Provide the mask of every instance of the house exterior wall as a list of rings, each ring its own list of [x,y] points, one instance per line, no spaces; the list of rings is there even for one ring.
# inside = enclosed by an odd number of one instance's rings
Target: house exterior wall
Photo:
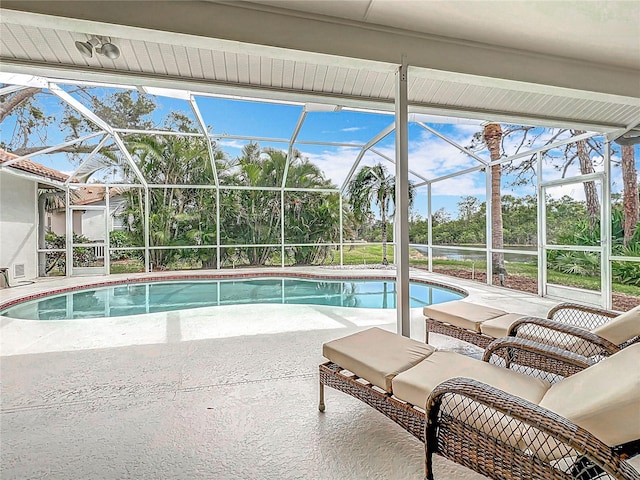
[[[8,269],[8,274],[10,285],[22,279],[31,279],[37,277],[37,203],[36,199],[37,189],[37,182],[15,176],[4,172],[0,172],[0,267]],[[24,277],[14,278],[14,265],[24,264]]]
[[[66,216],[64,210],[60,212],[61,211],[48,212],[46,213],[47,221],[47,225],[50,230],[58,235],[66,235]]]
[[[73,232],[78,235],[83,235],[91,240],[96,240],[101,241],[105,240],[105,224],[103,212],[88,210],[75,210],[73,213]],[[110,231],[125,229],[123,220],[119,215],[126,202],[122,196],[115,196],[110,201],[110,216],[109,223]],[[58,235],[66,235],[66,216],[64,208],[55,211],[46,213],[47,221],[47,225],[50,230]],[[89,204],[92,206],[105,206],[105,201],[100,201]]]
[[[106,241],[105,232],[106,227],[105,224],[105,214],[104,210],[85,210],[81,218],[81,226],[82,234],[87,238],[92,241],[102,242]]]

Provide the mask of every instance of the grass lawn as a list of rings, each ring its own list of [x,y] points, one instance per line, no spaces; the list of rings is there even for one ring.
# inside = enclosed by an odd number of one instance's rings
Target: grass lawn
[[[356,245],[345,245],[342,262],[346,265],[378,265],[382,263],[382,245]],[[593,290],[600,290],[600,278],[568,274],[548,269],[547,276],[549,283]],[[452,270],[464,270],[469,271],[473,269],[477,272],[486,272],[486,261],[456,260],[437,258],[433,260],[433,266]],[[509,275],[520,276],[537,280],[537,265],[530,263],[508,263],[506,267]],[[111,273],[132,273],[144,271],[144,264],[139,260],[125,260],[111,263]],[[640,297],[640,287],[628,285],[613,283],[613,292]],[[428,258],[414,249],[410,249],[410,265],[424,268],[428,267]],[[387,245],[387,256],[389,263],[393,263],[393,245]],[[277,253],[273,259],[273,265],[280,266],[280,258]],[[335,252],[332,264],[339,264],[339,253]],[[191,265],[190,269],[199,267]]]
[[[344,248],[344,264],[380,264],[382,256],[382,245],[360,245],[352,249]],[[600,278],[568,274],[548,269],[547,278],[549,283],[575,287],[590,290],[600,290]],[[486,261],[455,260],[438,258],[433,260],[434,267],[444,267],[451,270],[469,270],[473,269],[477,272],[486,272]],[[537,280],[537,264],[527,263],[508,263],[506,266],[508,274],[523,276]],[[612,285],[614,292],[640,297],[640,287],[616,283]],[[428,259],[412,248],[410,254],[410,264],[414,266],[427,267]],[[388,247],[388,257],[391,264],[393,260],[393,247]]]

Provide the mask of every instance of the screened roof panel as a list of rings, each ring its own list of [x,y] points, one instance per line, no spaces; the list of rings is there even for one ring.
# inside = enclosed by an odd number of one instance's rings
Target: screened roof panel
[[[336,187],[340,187],[344,181],[350,169],[361,150],[360,148],[340,147],[321,145],[296,145],[296,148],[300,153],[303,158],[307,158],[310,162],[321,170],[325,178],[330,181]]]
[[[413,135],[411,135],[409,143],[409,168],[415,171],[427,179],[432,180],[441,176],[470,168],[477,167],[482,165],[478,160],[462,152],[457,148],[429,132],[421,128],[411,128],[410,131]]]
[[[162,99],[136,90],[102,86],[90,86],[61,84],[56,85],[113,128],[135,129],[140,130],[162,128],[161,112],[162,104]],[[97,127],[93,122],[85,117],[71,106],[68,107],[76,117],[81,118],[86,125],[90,125],[92,129]],[[161,107],[152,111],[153,103]],[[61,103],[66,105],[65,101],[61,99]]]
[[[87,154],[80,156],[73,171],[73,176],[79,183],[98,183],[121,184],[141,184],[141,180],[137,176],[128,160],[112,139],[108,139],[104,144],[100,150],[93,155]]]
[[[297,139],[299,141],[338,142],[358,144],[362,145],[368,142],[376,135],[394,121],[393,116],[372,113],[349,111],[330,112],[322,111],[308,111],[308,112]],[[313,106],[308,106],[306,110],[313,110]]]
[[[224,134],[249,137],[257,137],[283,139],[290,140],[302,110],[301,106],[281,104],[253,102],[209,97],[196,97],[196,101],[205,123],[216,138],[216,134]]]

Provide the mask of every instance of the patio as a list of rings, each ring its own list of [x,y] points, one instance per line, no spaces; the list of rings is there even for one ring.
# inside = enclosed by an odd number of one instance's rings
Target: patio
[[[3,201],[1,267],[8,265],[12,288],[0,289],[0,302],[53,289],[104,281],[105,276],[77,277],[88,272],[75,266],[72,221],[74,212],[88,208],[73,204],[70,193],[73,174],[61,180],[17,170],[18,162],[76,145],[86,150],[77,171],[107,144],[134,173],[126,183],[73,183],[77,187],[104,186],[105,204],[87,209],[109,212],[110,189],[136,187],[146,195],[139,209],[144,240],[119,250],[143,251],[142,271],[152,272],[151,250],[186,245],[150,244],[149,189],[166,187],[142,176],[125,143],[127,135],[145,132],[135,125],[113,126],[68,92],[74,87],[117,88],[185,105],[198,130],[188,134],[203,141],[214,179],[194,186],[216,194],[216,241],[196,247],[216,251],[217,272],[235,273],[222,263],[220,191],[252,189],[245,185],[225,185],[217,176],[213,145],[226,141],[269,141],[288,148],[285,172],[298,145],[320,145],[319,139],[298,136],[308,115],[359,114],[387,116],[390,124],[359,144],[327,142],[332,149],[355,148],[349,178],[367,154],[388,161],[398,179],[396,247],[397,281],[404,286],[410,275],[460,286],[469,292],[469,301],[541,317],[572,288],[560,290],[547,277],[546,254],[551,249],[599,254],[598,294],[575,293],[577,301],[612,306],[612,261],[637,266],[638,260],[611,249],[612,198],[622,193],[613,176],[617,147],[634,145],[639,157],[640,119],[637,7],[630,2],[593,3],[583,12],[570,2],[467,2],[455,12],[449,2],[394,2],[383,0],[340,2],[256,1],[156,2],[151,16],[148,2],[27,2],[3,1],[0,56],[3,66],[0,96],[40,89],[76,112],[92,127],[89,134],[9,158],[1,165]],[[318,411],[318,370],[322,343],[374,325],[424,340],[425,326],[421,309],[409,309],[403,299],[398,312],[297,305],[230,306],[107,319],[43,322],[0,318],[0,476],[4,479],[43,478],[370,479],[423,479],[424,446],[392,422],[352,397],[329,389],[325,414]],[[493,191],[491,170],[510,161],[519,164],[530,158],[536,166],[532,195],[541,200],[571,184],[599,182],[601,235],[592,245],[548,244],[544,201],[536,206],[535,278],[539,296],[492,285],[491,251],[512,256],[522,252],[491,245],[481,249],[487,264],[486,285],[410,268],[407,194],[409,180],[418,180],[427,197],[423,214],[433,220],[432,188],[451,181],[449,190],[466,191],[456,179],[479,175],[485,202]],[[437,117],[452,125],[465,121],[559,128],[585,132],[550,145],[558,148],[597,136],[605,147],[596,172],[549,177],[542,164],[549,145],[532,145],[530,150],[499,158],[479,157],[426,123]],[[227,133],[224,126],[201,116],[200,104],[213,100],[283,104],[300,109],[292,128],[284,137],[253,132]],[[55,187],[66,193],[65,239],[66,278],[39,278],[30,284],[14,284],[38,276],[37,252],[46,253],[38,239],[37,185]],[[479,162],[453,171],[437,171],[435,157],[410,154],[426,172],[409,170],[410,125]],[[485,478],[436,456],[436,478],[463,480]],[[435,346],[479,357],[477,348],[434,333],[429,340]],[[282,219],[277,243],[282,267],[267,269],[280,274],[308,268],[285,268],[286,226]],[[283,220],[287,174],[264,191],[278,192]],[[110,273],[108,218],[105,213],[105,237],[97,246],[108,252],[102,273]],[[492,238],[491,210],[486,208],[484,238]],[[430,271],[438,243],[427,237]],[[342,197],[348,182],[324,192]],[[389,134],[389,152],[373,148]],[[109,280],[150,276],[142,274],[110,275]],[[341,216],[339,239],[327,244],[345,246]],[[322,274],[340,276],[344,271],[324,268]],[[151,133],[157,136],[177,134],[164,130]],[[348,270],[364,277],[371,271]],[[176,188],[188,186],[181,177]],[[632,462],[640,469],[640,455]]]
[[[375,325],[395,331],[395,311],[370,310],[296,305],[263,305],[259,306],[212,307],[203,311],[179,312],[101,321],[56,322],[33,322],[2,319],[2,478],[150,478],[291,479],[295,478],[350,479],[421,479],[423,474],[423,446],[388,419],[353,398],[335,391],[327,391],[327,413],[317,411],[318,387],[317,365],[322,361],[321,343]],[[467,290],[474,301],[542,316],[554,302],[531,295],[461,280],[454,283]],[[59,287],[81,283],[74,278],[61,280],[46,279],[27,286],[0,291],[0,300],[50,289],[53,282]],[[436,464],[441,478],[471,479],[484,478],[439,457]],[[475,347],[433,334],[431,344],[472,355],[480,353]],[[421,339],[425,335],[421,309],[412,309],[412,338]],[[414,270],[412,276],[451,283],[451,278]],[[344,271],[323,269],[322,274],[341,275]],[[348,273],[367,275],[367,270],[353,270]],[[231,317],[242,323],[229,328]]]

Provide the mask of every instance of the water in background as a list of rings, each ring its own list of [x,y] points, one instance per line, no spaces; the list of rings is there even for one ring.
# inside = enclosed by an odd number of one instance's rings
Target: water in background
[[[445,258],[455,260],[464,260],[481,261],[486,260],[486,253],[482,251],[472,251],[453,247],[451,248],[439,248],[434,245],[433,252],[434,258]],[[537,262],[537,255],[516,254],[506,253],[505,257],[508,262],[535,263]],[[529,246],[508,246],[504,249],[528,251],[536,253],[535,247]],[[426,256],[429,250],[425,247],[414,247]]]

